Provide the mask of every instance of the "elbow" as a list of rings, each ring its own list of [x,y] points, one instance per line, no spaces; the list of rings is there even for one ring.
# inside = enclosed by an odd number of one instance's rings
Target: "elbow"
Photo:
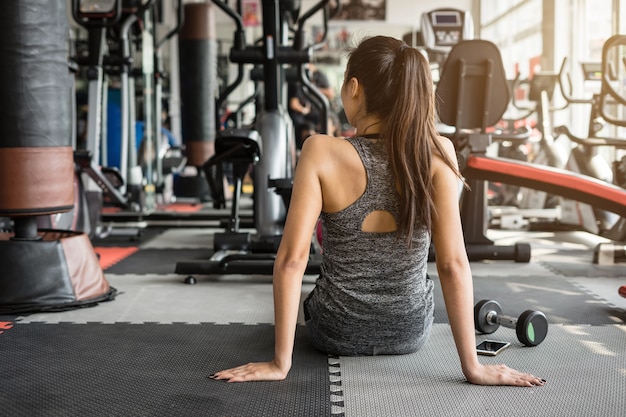
[[[279,253],[274,263],[274,276],[284,276],[303,275],[306,269],[308,262],[308,252],[305,254],[284,254],[282,257]]]
[[[274,263],[274,267],[273,271],[275,276],[300,274],[303,275],[307,265],[307,262],[296,260],[291,261],[277,262]]]
[[[454,256],[456,257],[441,259],[437,259],[436,262],[437,270],[440,277],[456,277],[465,275],[471,272],[470,271],[469,262],[467,258],[463,258]]]

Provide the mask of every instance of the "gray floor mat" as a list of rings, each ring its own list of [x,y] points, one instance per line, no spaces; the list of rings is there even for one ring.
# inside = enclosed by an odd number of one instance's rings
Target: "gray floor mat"
[[[497,276],[474,276],[474,296],[476,302],[483,299],[491,299],[500,303],[505,315],[517,317],[524,311],[529,309],[542,311],[547,317],[550,324],[583,324],[598,325],[620,323],[626,323],[626,309],[613,306],[581,286],[573,283],[565,277],[551,275],[527,276],[521,276],[501,274]],[[437,277],[432,276],[436,283],[435,290],[435,322],[444,323],[448,322],[440,284]]]
[[[153,322],[160,323],[198,323],[207,322],[224,324],[231,323],[260,324],[273,322],[274,318],[271,276],[228,276],[227,283],[216,280],[209,282],[201,281],[195,285],[184,284],[180,275],[116,275],[110,274],[108,278],[109,282],[119,290],[120,294],[113,301],[102,303],[95,307],[54,313],[40,313],[21,317],[20,322],[38,322],[57,323],[62,322],[85,323],[91,322],[112,323],[120,322],[135,323]],[[304,283],[301,296],[304,300],[314,285]],[[303,323],[302,312],[299,322]]]
[[[586,259],[584,262],[577,263],[571,262],[541,261],[541,263],[556,273],[569,277],[603,277],[626,278],[626,264],[622,263],[611,265],[597,265]]]
[[[461,371],[449,326],[435,323],[431,339],[419,352],[410,355],[357,358],[340,357],[340,380],[343,408],[335,410],[336,414],[343,413],[346,417],[381,416],[407,417],[426,416],[529,416],[624,416],[626,404],[626,326],[571,326],[551,325],[546,341],[536,347],[524,347],[515,340],[512,334],[503,333],[496,339],[512,342],[511,346],[497,356],[480,358],[482,363],[505,363],[509,366],[545,378],[548,382],[546,386],[530,388],[477,386],[466,383]]]

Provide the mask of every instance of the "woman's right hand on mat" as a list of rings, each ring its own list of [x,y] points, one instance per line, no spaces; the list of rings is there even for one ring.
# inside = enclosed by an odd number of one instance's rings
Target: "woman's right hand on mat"
[[[271,362],[249,363],[248,364],[225,370],[216,373],[209,376],[209,378],[217,380],[222,380],[226,382],[266,381],[281,380],[285,379],[289,370],[289,369],[284,370],[273,361]]]
[[[536,386],[541,386],[545,385],[546,381],[531,374],[520,372],[505,365],[480,365],[475,371],[466,373],[466,377],[469,383],[480,385],[500,385],[523,386],[529,387]]]

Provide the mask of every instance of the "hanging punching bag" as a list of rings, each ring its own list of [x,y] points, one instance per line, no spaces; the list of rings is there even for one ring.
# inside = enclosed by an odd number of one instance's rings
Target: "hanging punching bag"
[[[0,77],[0,90],[3,94],[0,103],[0,203],[0,216],[15,216],[56,213],[70,210],[73,205],[73,151],[71,145],[70,78],[68,70],[67,44],[68,28],[66,23],[60,24],[51,19],[50,13],[65,9],[55,1],[12,1],[4,1],[0,18]]]
[[[215,111],[215,99],[217,79],[217,45],[215,29],[215,22],[213,6],[209,3],[189,3],[184,6],[184,23],[179,34],[179,58],[181,85],[182,117],[182,135],[186,150],[189,165],[200,166],[214,154],[214,143],[216,134]]]
[[[2,97],[0,104],[0,215],[12,219],[13,231],[0,233],[0,263],[4,272],[0,275],[0,313],[28,312],[67,309],[113,298],[115,291],[105,280],[89,238],[84,233],[56,230],[37,230],[37,216],[64,212],[72,209],[74,202],[74,181],[75,173],[72,145],[72,81],[68,67],[68,39],[69,33],[65,0],[4,0],[0,17],[0,90]]]

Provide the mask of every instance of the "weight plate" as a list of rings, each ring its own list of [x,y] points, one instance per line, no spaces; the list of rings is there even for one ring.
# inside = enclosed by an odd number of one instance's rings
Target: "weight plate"
[[[481,333],[488,334],[495,332],[500,327],[499,323],[489,320],[488,317],[491,312],[495,312],[495,315],[501,315],[502,311],[501,306],[496,301],[490,300],[481,300],[475,305],[474,312],[475,329]]]
[[[541,311],[527,310],[520,315],[516,328],[517,337],[520,342],[527,346],[536,346],[542,342],[546,338],[548,331],[548,322],[546,317]]]

